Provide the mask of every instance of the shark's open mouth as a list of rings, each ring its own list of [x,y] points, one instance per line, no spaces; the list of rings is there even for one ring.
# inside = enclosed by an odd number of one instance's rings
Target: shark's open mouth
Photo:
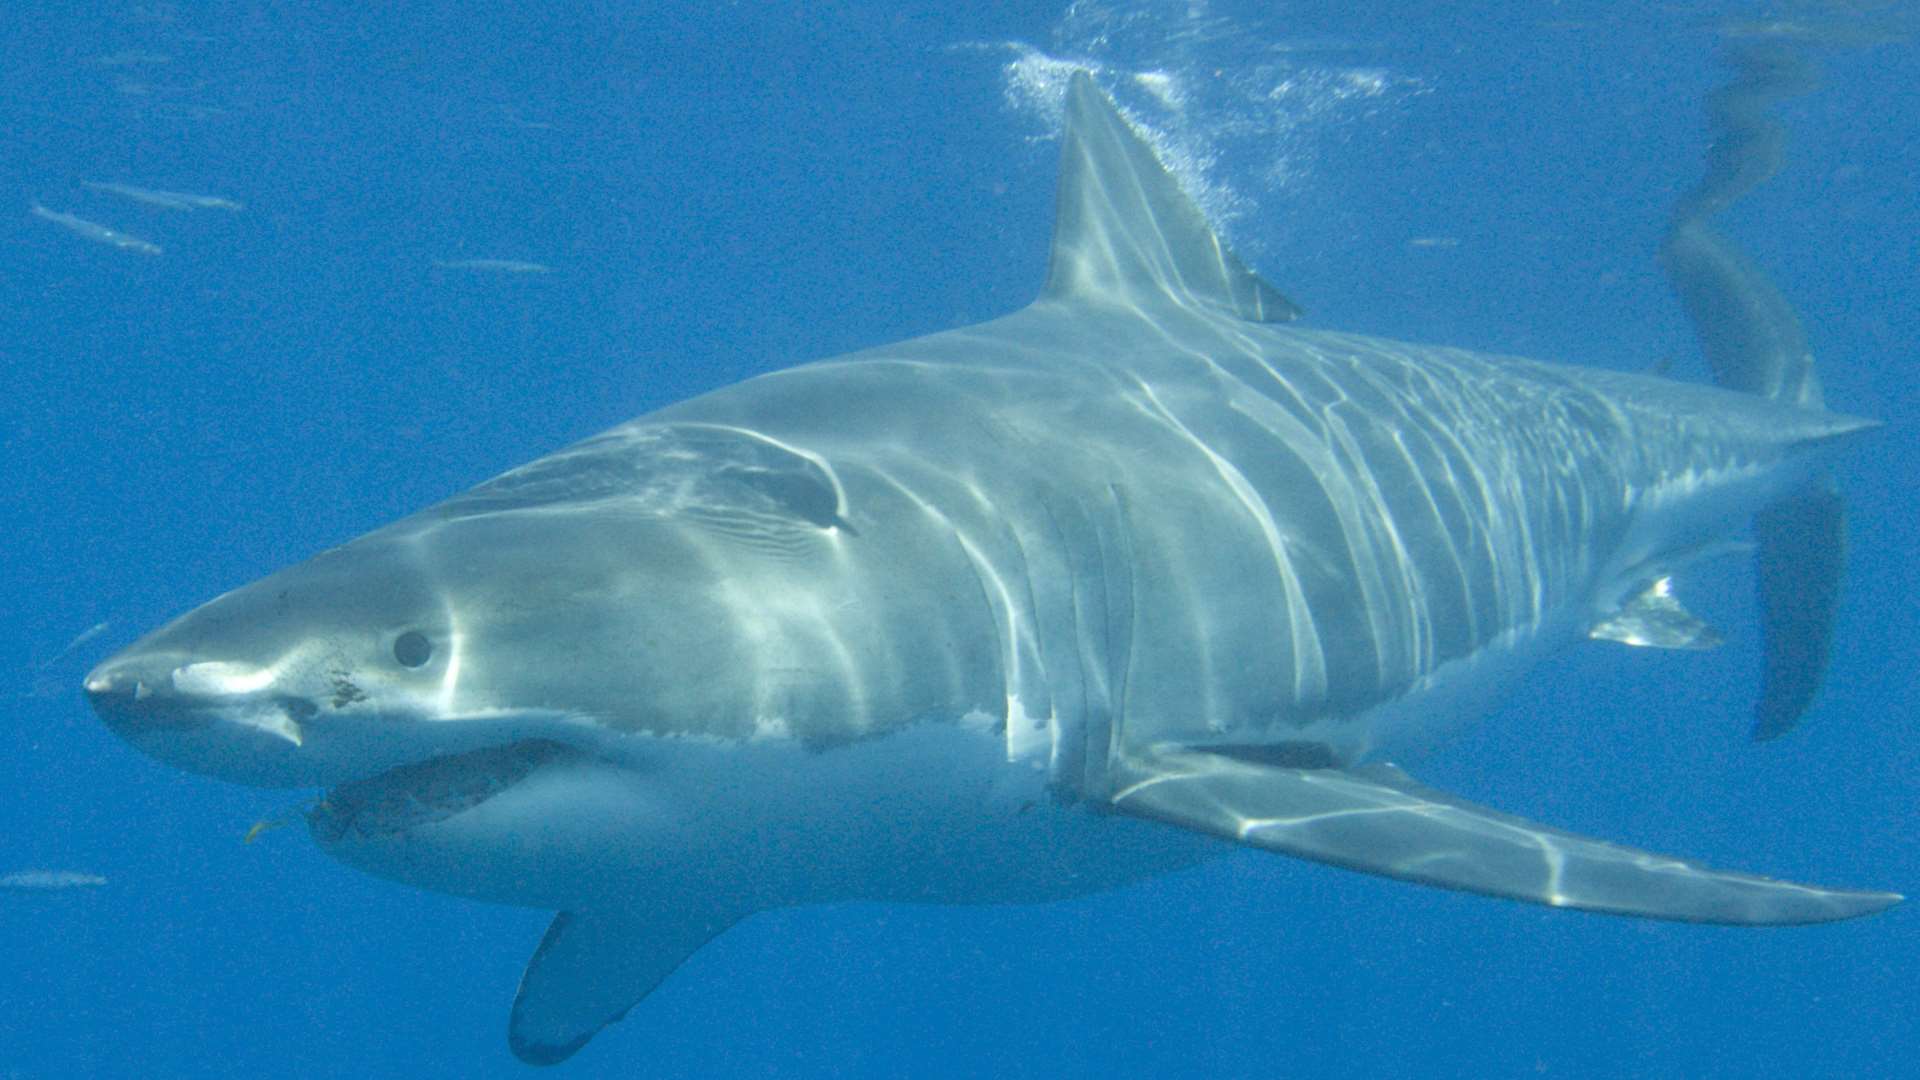
[[[533,739],[433,758],[393,768],[370,778],[335,787],[307,815],[310,833],[325,847],[346,839],[373,840],[392,838],[471,809],[513,787],[542,766],[579,752],[549,740]]]

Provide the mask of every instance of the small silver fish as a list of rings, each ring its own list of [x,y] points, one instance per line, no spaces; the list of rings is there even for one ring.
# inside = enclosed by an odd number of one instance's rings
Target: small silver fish
[[[479,258],[475,259],[445,260],[434,260],[433,265],[438,268],[443,269],[522,274],[544,274],[554,272],[552,267],[535,262],[503,259]]]
[[[81,186],[91,190],[116,195],[148,205],[178,210],[219,209],[237,212],[243,209],[243,203],[221,196],[196,194],[143,188],[131,185],[111,182],[81,181]]]
[[[111,625],[111,620],[102,620],[76,635],[52,660],[57,660],[63,658],[98,637],[109,629]]]
[[[162,255],[162,248],[149,241],[79,217],[73,214],[51,210],[35,202],[30,210],[35,216],[59,225],[84,238],[123,250],[154,256]]]
[[[86,872],[65,870],[31,869],[0,875],[0,889],[27,891],[44,891],[99,887],[108,883],[104,876]]]

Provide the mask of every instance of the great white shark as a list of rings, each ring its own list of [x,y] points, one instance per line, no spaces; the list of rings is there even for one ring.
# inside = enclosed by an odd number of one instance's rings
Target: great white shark
[[[755,910],[839,900],[993,903],[1040,901],[1105,889],[1248,845],[1401,879],[1567,908],[1732,925],[1808,923],[1874,913],[1900,898],[1725,872],[1535,824],[1422,785],[1391,763],[1483,714],[1541,657],[1589,638],[1690,649],[1715,639],[1673,596],[1672,574],[1727,543],[1756,514],[1826,489],[1831,451],[1872,423],[1827,411],[1800,392],[1811,365],[1779,350],[1730,350],[1725,362],[1756,388],[1797,363],[1794,393],[1747,392],[1290,326],[1297,309],[1238,260],[1112,104],[1084,73],[1070,82],[1051,270],[1036,302],[994,321],[767,374],[643,416],[203,605],[149,634],[87,675],[85,690],[110,728],[162,762],[247,785],[327,789],[306,818],[313,840],[345,864],[428,890],[560,911],[525,971],[509,1022],[510,1046],[529,1063],[566,1059],[712,937]],[[1707,232],[1673,258],[1721,252]],[[1716,270],[1681,270],[1707,294]],[[1817,618],[1780,632],[1823,633]]]

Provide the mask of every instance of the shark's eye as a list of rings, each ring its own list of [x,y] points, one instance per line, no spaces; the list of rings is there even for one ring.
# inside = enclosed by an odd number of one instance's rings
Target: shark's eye
[[[409,668],[420,668],[432,658],[433,644],[426,635],[418,631],[408,631],[401,634],[395,639],[392,649],[394,659],[403,666]]]

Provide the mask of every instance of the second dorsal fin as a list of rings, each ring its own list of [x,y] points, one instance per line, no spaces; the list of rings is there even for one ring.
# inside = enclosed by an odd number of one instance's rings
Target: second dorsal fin
[[[1284,322],[1298,317],[1301,309],[1247,268],[1217,236],[1203,214],[1085,71],[1074,74],[1067,90],[1065,133],[1050,270],[1043,298],[1149,306],[1170,301],[1260,322]]]

